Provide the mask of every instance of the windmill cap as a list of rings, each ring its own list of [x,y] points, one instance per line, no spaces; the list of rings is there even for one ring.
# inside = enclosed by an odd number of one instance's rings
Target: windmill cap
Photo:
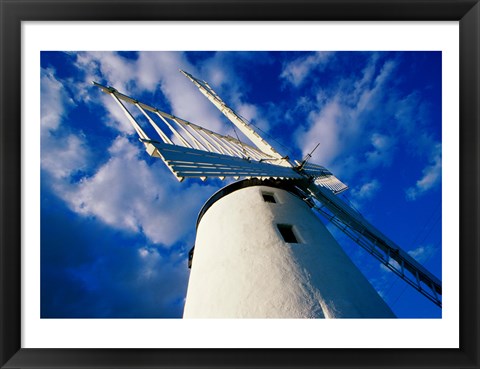
[[[296,180],[292,179],[288,180],[262,179],[256,178],[252,178],[235,182],[222,188],[212,195],[206,202],[201,209],[197,218],[196,229],[198,229],[199,224],[203,216],[213,204],[222,198],[234,192],[248,187],[259,186],[264,186],[278,188],[290,192],[306,202],[309,207],[313,206],[306,200],[307,195],[297,186],[301,180]]]

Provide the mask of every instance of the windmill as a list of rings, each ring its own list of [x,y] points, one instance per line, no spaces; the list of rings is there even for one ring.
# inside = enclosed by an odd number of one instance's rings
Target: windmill
[[[189,178],[234,178],[236,181],[220,189],[207,201],[199,212],[195,245],[189,253],[190,276],[184,312],[184,318],[210,317],[218,318],[393,318],[394,314],[346,254],[318,217],[322,216],[399,277],[440,308],[442,290],[440,280],[371,224],[357,211],[338,197],[347,187],[326,168],[310,162],[311,153],[299,162],[282,155],[258,134],[249,123],[226,104],[207,83],[186,72],[181,71],[245,136],[251,144],[230,136],[217,133],[150,106],[109,87],[92,82],[115,100],[135,130],[149,155],[161,159],[179,181]],[[139,121],[148,122],[155,132],[155,137],[149,137]]]

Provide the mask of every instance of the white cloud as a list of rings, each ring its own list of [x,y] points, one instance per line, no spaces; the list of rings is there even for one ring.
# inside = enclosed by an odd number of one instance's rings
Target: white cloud
[[[88,86],[90,85],[92,77],[98,80],[102,77],[107,80],[109,85],[114,87],[120,91],[129,92],[133,88],[132,83],[138,72],[137,66],[136,66],[134,61],[121,57],[119,54],[112,52],[92,51],[90,52],[81,52],[76,54],[77,56],[76,62],[79,69],[83,71],[84,75],[89,78],[84,82]]]
[[[208,69],[204,68],[202,68],[202,73],[204,72],[208,74],[206,75],[204,79],[208,80],[208,82],[211,87],[214,86],[219,86],[226,82],[227,81],[227,77],[225,72],[221,67],[220,63],[215,63],[210,60]],[[210,68],[211,64],[217,64],[212,67],[211,66]],[[212,60],[214,60],[213,57]]]
[[[87,163],[88,154],[84,138],[81,134],[74,134],[69,132],[68,129],[63,129],[62,122],[67,116],[69,112],[75,105],[60,81],[56,79],[54,71],[42,69],[41,84],[41,168],[57,179],[65,179],[75,172],[84,169]]]
[[[311,125],[309,129],[305,130],[301,127],[296,134],[296,141],[299,146],[303,148],[302,153],[304,155],[308,154],[319,142],[320,144],[315,152],[315,156],[321,158],[322,164],[328,166],[337,156],[342,150],[341,133],[342,127],[340,119],[342,115],[342,108],[339,102],[335,100],[326,104],[322,110],[310,114],[309,118]]]
[[[374,167],[381,165],[389,165],[392,159],[394,146],[394,139],[389,136],[377,133],[374,133],[371,137],[371,143],[373,147],[373,150],[367,151],[365,155],[368,165]]]
[[[359,185],[350,189],[350,197],[349,201],[351,206],[358,211],[362,209],[365,204],[374,198],[381,188],[381,183],[376,179],[375,179],[362,183]]]
[[[308,119],[308,128],[299,127],[296,133],[296,142],[302,150],[303,156],[307,153],[320,141],[320,145],[315,154],[318,162],[326,166],[336,174],[341,176],[352,177],[357,173],[371,170],[381,165],[389,165],[391,161],[394,139],[386,134],[375,133],[371,136],[371,132],[383,130],[384,123],[373,119],[371,115],[385,115],[383,101],[389,97],[384,92],[385,86],[389,81],[396,66],[395,62],[387,61],[379,68],[377,54],[373,54],[362,71],[359,78],[343,80],[338,83],[339,88],[328,93],[320,88],[316,93],[318,110],[311,112]],[[357,154],[362,151],[366,152],[362,157]]]
[[[42,152],[41,157],[41,167],[57,180],[66,179],[74,173],[84,169],[87,165],[88,151],[83,138],[72,134],[71,134],[61,138],[56,138],[50,135],[42,137],[42,144],[41,148]]]
[[[395,116],[396,120],[400,125],[403,130],[409,134],[414,133],[416,126],[418,129],[419,122],[419,118],[418,114],[421,109],[419,109],[419,96],[418,92],[413,92],[403,98],[398,100],[396,105],[395,112]]]
[[[421,264],[425,263],[428,260],[437,252],[436,248],[432,245],[430,244],[428,245],[420,246],[413,250],[408,251],[408,254]]]
[[[140,266],[138,275],[138,279],[144,281],[152,280],[153,279],[163,272],[164,272],[162,267],[161,269],[161,265],[166,262],[161,256],[158,250],[152,247],[145,246],[138,249],[138,254],[140,258]]]
[[[376,109],[380,99],[385,97],[385,85],[389,80],[396,67],[395,61],[386,61],[383,65],[379,73],[375,76],[370,69],[370,65],[365,68],[363,72],[363,79],[367,80],[359,85],[353,95],[358,98],[355,108],[355,115],[357,118],[359,114],[367,111]],[[376,62],[376,57],[373,57],[371,63]],[[372,88],[368,88],[370,84],[374,84]],[[369,80],[371,80],[369,84]]]
[[[371,199],[380,188],[380,184],[378,180],[374,179],[370,181],[363,184],[358,188],[356,188],[352,189],[352,195],[358,200],[362,200]]]
[[[390,146],[390,138],[384,135],[379,134],[375,132],[372,136],[371,141],[375,149],[380,150],[384,150]]]
[[[300,86],[308,75],[314,70],[319,70],[323,69],[333,55],[333,53],[327,52],[317,52],[310,55],[298,58],[291,62],[285,65],[281,74],[281,77],[285,79],[289,82],[296,87]]]
[[[204,199],[214,190],[207,186],[193,186],[186,192],[185,185],[181,185],[177,182],[160,161],[150,168],[142,158],[146,154],[139,149],[139,145],[133,145],[124,137],[118,136],[109,149],[111,157],[95,174],[88,178],[84,178],[78,184],[71,184],[66,181],[57,182],[55,187],[58,195],[66,202],[73,211],[84,216],[93,216],[112,227],[130,232],[143,233],[152,243],[170,246],[185,236],[195,222],[194,218]]]
[[[411,187],[406,190],[406,196],[408,200],[414,200],[429,190],[433,188],[440,183],[441,179],[442,164],[441,159],[441,145],[437,143],[432,151],[430,163],[422,171],[422,177],[416,181],[416,185]]]
[[[356,79],[353,83],[353,92],[351,97],[354,102],[358,101],[360,97],[364,92],[369,90],[372,83],[375,79],[376,66],[378,62],[379,58],[378,54],[373,54],[367,62],[365,66],[362,71],[361,78]]]
[[[64,88],[62,83],[55,78],[53,69],[41,69],[41,128],[42,134],[48,131],[58,129],[61,123],[61,121],[66,115],[69,109],[74,106],[73,100],[69,97]]]

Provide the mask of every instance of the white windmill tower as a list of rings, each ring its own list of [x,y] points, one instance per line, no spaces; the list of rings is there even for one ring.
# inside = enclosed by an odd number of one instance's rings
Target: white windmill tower
[[[303,161],[292,161],[280,154],[253,130],[250,125],[223,102],[207,83],[181,71],[255,146],[248,144],[232,137],[216,133],[140,102],[113,89],[93,82],[117,102],[136,131],[148,154],[162,159],[179,181],[192,177],[246,178],[226,186],[213,195],[202,208],[198,216],[196,242],[189,256],[191,271],[184,313],[184,318],[394,318],[394,314],[349,258],[313,210],[323,216],[392,271],[431,301],[441,307],[441,282],[352,208],[335,195],[348,188],[325,168],[308,162],[309,156]],[[139,113],[154,129],[158,137],[152,139],[148,136],[127,106],[139,108]]]

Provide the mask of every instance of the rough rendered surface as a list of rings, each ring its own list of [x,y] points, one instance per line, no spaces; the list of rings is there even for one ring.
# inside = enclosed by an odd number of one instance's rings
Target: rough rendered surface
[[[322,223],[302,200],[287,191],[263,186],[255,186],[238,190],[220,199],[207,210],[200,222],[198,229],[194,256],[183,318],[394,318],[393,313],[347,256]],[[300,243],[285,243],[275,224],[292,224]],[[263,201],[262,192],[274,194],[277,204]]]

